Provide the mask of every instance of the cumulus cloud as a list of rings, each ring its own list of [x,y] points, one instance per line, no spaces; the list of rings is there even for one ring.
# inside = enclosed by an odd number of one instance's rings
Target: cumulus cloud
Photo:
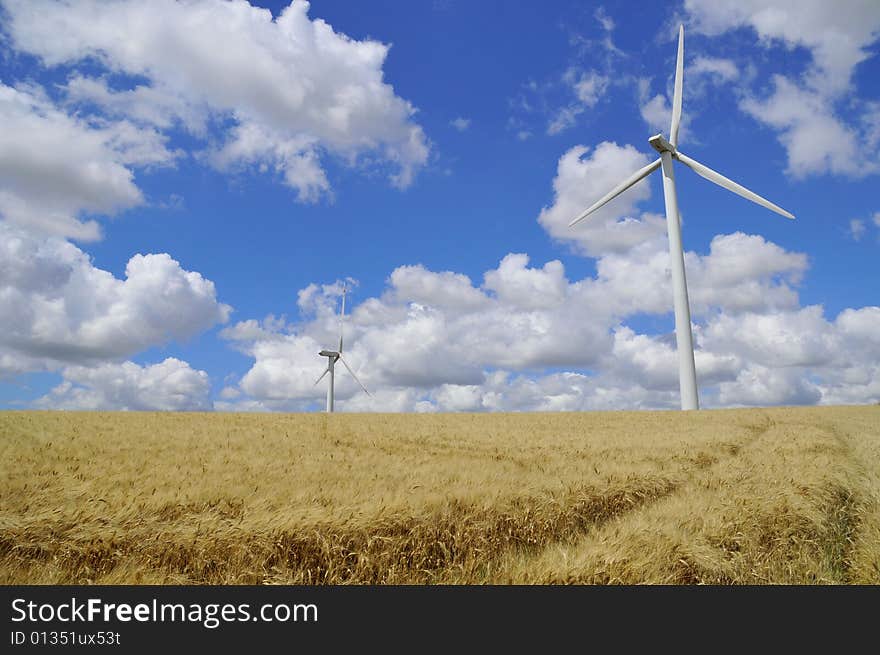
[[[594,257],[613,252],[624,252],[656,236],[665,234],[665,221],[660,217],[638,212],[635,207],[650,196],[650,180],[642,181],[598,210],[585,221],[572,228],[567,227],[570,222],[620,181],[649,163],[650,158],[630,145],[621,146],[612,142],[602,142],[592,150],[582,145],[571,148],[560,158],[553,183],[554,199],[552,205],[541,210],[538,221],[553,238],[575,245],[579,251]]]
[[[489,271],[484,275],[484,287],[494,292],[500,302],[522,309],[544,309],[557,306],[565,301],[568,290],[568,284],[562,263],[557,260],[546,263],[541,269],[528,267],[529,257],[524,254],[508,254],[501,261],[497,269]]]
[[[606,254],[597,260],[597,276],[572,282],[558,260],[532,267],[526,254],[511,253],[485,274],[479,288],[461,273],[431,271],[422,266],[399,267],[389,276],[387,290],[354,306],[346,324],[346,356],[373,396],[365,396],[344,370],[337,377],[337,400],[342,411],[548,411],[678,406],[677,356],[673,334],[642,334],[627,321],[652,312],[670,323],[671,291],[667,270],[668,255],[661,239],[647,241],[624,254]],[[807,258],[756,236],[736,233],[716,236],[707,254],[687,253],[694,313],[697,369],[705,406],[830,402],[868,402],[876,396],[880,367],[865,362],[880,361],[880,307],[843,311],[836,320],[828,320],[820,306],[800,307],[795,287],[807,267]],[[325,365],[316,352],[336,343],[339,285],[309,286],[301,295],[308,298],[308,312],[302,322],[244,321],[223,332],[255,361],[238,386],[242,396],[217,402],[218,409],[312,409],[322,407],[326,387],[313,385]]]
[[[449,313],[485,308],[489,303],[485,294],[473,287],[471,280],[465,275],[448,271],[437,273],[429,271],[422,265],[409,266],[405,265],[394,269],[389,279],[395,297],[402,303],[413,303],[438,307]]]
[[[107,363],[94,367],[73,366],[65,368],[62,373],[64,381],[34,403],[38,409],[164,411],[211,410],[209,398],[210,386],[207,372],[192,369],[188,363],[174,358],[168,358],[161,363],[145,366],[141,366],[129,361],[121,363]]]
[[[837,351],[836,333],[825,319],[820,306],[812,306],[788,312],[777,312],[766,314],[748,314],[735,317],[723,315],[712,321],[701,333],[700,343],[711,350],[737,353],[747,360],[755,360],[776,368],[818,366],[828,365]]]
[[[751,365],[741,371],[735,381],[721,383],[718,392],[718,402],[724,406],[754,406],[815,404],[822,399],[822,394],[818,387],[805,378],[801,370],[772,368],[759,365]]]
[[[0,376],[35,370],[53,370],[65,364],[93,364],[104,360],[128,357],[147,348],[174,340],[185,340],[227,319],[232,308],[217,301],[214,284],[197,273],[185,270],[167,254],[134,255],[127,263],[124,280],[93,266],[88,256],[71,243],[54,237],[41,237],[0,221],[0,303],[4,308],[4,328],[0,336]]]
[[[171,164],[175,156],[165,148],[165,139],[153,131],[139,128],[127,122],[111,124],[91,124],[62,112],[37,88],[15,88],[0,84],[0,122],[5,127],[0,133],[0,216],[9,221],[43,233],[89,241],[100,237],[100,228],[94,220],[83,220],[83,216],[98,214],[110,215],[142,203],[144,199],[134,180],[130,165]]]
[[[745,364],[735,380],[720,384],[718,391],[718,402],[727,405],[788,404],[852,404],[876,402],[880,399],[880,336],[880,306],[843,310],[834,321],[827,320],[819,306],[811,306],[771,316],[749,316],[737,326],[722,320],[705,334],[707,348],[722,348],[741,355]]]
[[[610,342],[610,336],[591,316],[595,309],[581,302],[568,303],[568,296],[578,292],[567,280],[560,262],[550,262],[539,268],[530,268],[527,256],[511,254],[485,276],[484,287],[475,287],[465,275],[429,271],[422,266],[400,267],[389,276],[389,286],[381,297],[368,299],[357,306],[346,322],[346,356],[361,380],[376,394],[377,401],[361,399],[357,402],[382,402],[383,389],[429,390],[441,384],[468,385],[481,384],[487,364],[522,370],[576,362],[585,365],[596,363],[603,342]],[[257,331],[254,324],[239,324],[223,333],[227,336],[250,334],[255,338],[248,344],[239,343],[256,361],[239,386],[249,396],[266,402],[302,398],[319,400],[325,391],[312,385],[326,365],[317,358],[318,350],[336,344],[338,325],[325,317],[336,317],[337,296],[317,296],[325,308],[303,323],[278,329],[269,337]],[[337,380],[340,399],[354,397],[359,387],[342,371]],[[403,397],[395,392],[391,407]]]
[[[313,201],[331,189],[322,161],[328,152],[344,163],[355,163],[364,155],[387,164],[392,185],[406,188],[427,159],[430,147],[423,130],[412,120],[416,110],[383,80],[383,66],[390,47],[377,41],[352,39],[335,31],[326,21],[308,17],[309,3],[295,0],[276,16],[243,0],[156,1],[146,4],[134,1],[57,3],[46,0],[2,0],[8,17],[4,28],[14,49],[37,56],[46,67],[79,66],[98,69],[98,76],[75,70],[65,86],[68,102],[80,107],[97,106],[104,115],[128,120],[161,132],[178,126],[206,140],[205,160],[224,170],[253,167],[277,173],[305,201]],[[145,81],[116,89],[108,82],[121,74]]]
[[[788,252],[758,236],[738,233],[717,236],[712,240],[708,255],[686,252],[686,263],[691,310],[695,317],[708,316],[722,309],[732,315],[749,311],[772,311],[798,307],[798,296],[795,288],[807,266],[807,258],[802,254]],[[622,317],[642,313],[661,315],[669,311],[672,293],[667,242],[665,238],[654,238],[624,253],[612,253],[599,258],[596,263],[597,275],[595,279],[583,282],[584,292],[613,315]]]
[[[460,132],[464,132],[469,128],[471,124],[471,120],[466,118],[458,117],[451,121],[450,120],[450,125]]]
[[[874,153],[865,152],[858,133],[835,116],[831,101],[821,95],[798,86],[779,75],[773,77],[775,91],[763,100],[750,96],[743,99],[740,106],[748,114],[779,131],[779,140],[786,149],[788,160],[787,171],[795,177],[802,178],[808,175],[828,172],[855,177],[860,177],[878,171]]]
[[[706,312],[714,308],[723,308],[726,313],[735,314],[747,311],[759,311],[768,312],[798,307],[798,296],[793,287],[799,283],[808,266],[807,255],[787,251],[776,244],[766,241],[762,236],[737,233],[716,236],[711,240],[709,255],[702,257],[689,253],[687,262],[688,272],[692,280],[691,303],[697,313]]]

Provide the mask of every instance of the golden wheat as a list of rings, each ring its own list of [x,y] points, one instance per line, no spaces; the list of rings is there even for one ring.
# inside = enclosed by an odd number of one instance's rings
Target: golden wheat
[[[0,502],[0,583],[205,583],[210,584],[305,583],[880,583],[880,407],[831,407],[689,412],[622,412],[470,415],[284,415],[22,412],[0,412],[2,495]]]

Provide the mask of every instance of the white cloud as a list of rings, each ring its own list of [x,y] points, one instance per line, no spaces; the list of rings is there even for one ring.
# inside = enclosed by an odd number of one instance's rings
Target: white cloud
[[[481,411],[484,407],[484,396],[486,392],[481,385],[465,385],[443,384],[437,390],[432,397],[441,411]]]
[[[622,326],[615,330],[613,349],[604,363],[603,378],[614,381],[623,386],[637,384],[649,392],[678,392],[678,356],[673,339],[635,333],[630,327]],[[742,365],[742,360],[733,353],[716,353],[706,349],[695,351],[695,361],[698,378],[702,386],[713,385],[725,380],[733,379]]]
[[[217,301],[213,283],[195,272],[186,271],[167,254],[134,255],[127,263],[124,279],[117,279],[111,273],[94,267],[86,254],[70,243],[54,237],[42,238],[0,221],[0,303],[4,308],[4,328],[0,337],[0,374],[6,375],[35,370],[53,370],[64,364],[92,364],[104,360],[128,357],[149,347],[173,340],[185,340],[227,319],[231,308]]]
[[[34,403],[34,407],[41,409],[87,410],[175,411],[196,410],[206,411],[212,408],[209,399],[210,386],[207,373],[192,369],[189,364],[174,358],[168,358],[160,363],[143,367],[129,361],[118,364],[106,363],[92,368],[79,366],[65,368],[62,373],[64,381]]]
[[[66,115],[36,89],[18,89],[0,84],[0,122],[4,126],[0,133],[0,216],[11,222],[45,233],[88,241],[100,238],[100,230],[95,220],[81,220],[82,215],[99,214],[111,215],[142,203],[144,199],[135,182],[129,164],[170,164],[174,156],[165,148],[164,139],[154,132],[137,128],[127,122],[97,126]]]
[[[594,12],[593,16],[601,28],[604,33],[599,40],[588,39],[578,34],[570,37],[570,40],[582,46],[590,47],[597,43],[608,56],[626,56],[613,42],[613,32],[616,28],[616,24],[613,18],[609,15],[603,6],[599,6]]]
[[[603,6],[599,6],[594,13],[594,17],[605,31],[610,32],[615,29],[615,22],[607,13]]]
[[[764,42],[781,41],[787,48],[806,47],[812,54],[814,66],[807,77],[811,87],[825,94],[842,92],[849,85],[852,72],[856,66],[870,56],[869,47],[877,38],[880,27],[880,3],[862,0],[847,0],[836,2],[821,0],[739,0],[734,3],[721,3],[710,0],[685,0],[685,8],[689,15],[693,26],[701,33],[712,35],[745,26],[752,27]]]
[[[758,236],[738,233],[716,236],[710,244],[710,251],[706,256],[687,251],[686,262],[691,310],[694,317],[710,316],[722,307],[727,314],[747,312],[764,312],[798,307],[798,296],[792,286],[798,283],[807,265],[806,256],[796,253],[790,253]],[[624,253],[603,255],[596,263],[597,279],[584,284],[585,293],[603,305],[609,313],[621,317],[639,313],[662,314],[669,312],[672,295],[667,240],[655,237]]]
[[[321,398],[322,390],[314,387],[314,383],[326,366],[326,360],[319,360],[317,353],[324,347],[312,338],[308,337],[287,336],[256,341],[250,349],[250,354],[256,359],[256,363],[242,379],[240,386],[243,391],[251,396],[270,401],[307,397]],[[337,382],[337,393],[345,394],[345,383],[340,378]]]
[[[139,124],[149,125],[162,129],[169,129],[179,122],[194,134],[202,135],[206,133],[210,112],[210,106],[191,106],[187,98],[177,93],[171,88],[164,87],[157,83],[152,86],[140,84],[130,89],[115,90],[110,87],[107,79],[86,77],[74,72],[63,86],[67,103],[74,107],[85,105],[90,103],[99,107],[105,114],[114,118],[129,118]]]
[[[220,332],[220,336],[225,339],[230,341],[237,342],[254,341],[262,339],[271,339],[280,335],[280,330],[284,329],[284,323],[283,319],[276,319],[273,315],[269,315],[263,321],[259,321],[252,319],[240,322],[232,326],[224,328]]]
[[[547,135],[555,135],[560,133],[575,125],[577,118],[584,110],[583,106],[577,105],[569,105],[558,110],[548,124],[547,131]]]
[[[485,365],[524,369],[572,362],[595,363],[597,354],[610,339],[603,326],[608,316],[568,297],[578,291],[567,282],[561,263],[552,261],[539,268],[529,268],[527,256],[509,254],[495,270],[485,273],[485,291],[474,287],[464,275],[431,272],[420,266],[400,267],[389,276],[389,289],[379,298],[370,298],[356,307],[346,322],[346,357],[366,386],[381,396],[382,389],[431,389],[441,384],[474,385],[483,382]],[[319,403],[325,389],[313,385],[325,365],[316,354],[320,349],[336,343],[338,327],[334,320],[336,308],[336,297],[316,296],[326,309],[315,312],[315,318],[298,326],[286,326],[268,337],[252,323],[242,323],[224,332],[229,337],[251,334],[255,340],[243,346],[256,361],[239,386],[245,393],[258,400],[311,399]],[[338,397],[345,401],[360,392],[343,370],[337,378]],[[401,395],[394,395],[390,405],[400,401]],[[380,402],[363,398],[358,403]]]
[[[841,312],[835,322],[835,326],[852,353],[857,357],[860,351],[866,355],[875,353],[880,347],[880,330],[877,329],[880,324],[880,307],[867,307],[858,310],[852,309],[847,309]]]
[[[822,400],[822,394],[818,387],[802,375],[802,371],[782,368],[773,368],[757,365],[751,365],[740,372],[735,381],[719,384],[718,401],[722,406],[756,406],[814,404]]]
[[[850,94],[856,67],[874,54],[872,47],[880,33],[880,3],[857,0],[831,3],[821,0],[805,0],[794,3],[787,0],[745,0],[735,3],[719,3],[708,0],[686,0],[685,5],[693,26],[699,32],[712,35],[742,27],[752,27],[765,47],[781,44],[788,49],[805,48],[812,57],[805,70],[795,77],[773,76],[773,93],[767,96],[747,90],[740,106],[747,113],[776,130],[788,156],[788,172],[795,177],[827,173],[857,177],[877,173],[880,168],[875,146],[879,135],[876,103],[859,101]]]
[[[343,369],[337,377],[337,400],[342,411],[548,411],[678,406],[677,355],[672,334],[648,335],[627,324],[628,318],[656,313],[671,327],[671,291],[666,271],[668,258],[663,239],[651,239],[624,252],[604,255],[597,260],[598,277],[571,282],[558,260],[531,268],[525,254],[509,254],[493,269],[486,272],[478,289],[462,274],[429,271],[422,266],[399,267],[389,277],[386,292],[355,305],[346,323],[346,356],[374,397],[364,395]],[[756,236],[736,233],[716,236],[707,254],[686,253],[694,308],[697,369],[705,406],[817,402],[871,402],[880,387],[880,365],[864,363],[880,361],[880,307],[843,311],[834,322],[826,319],[821,306],[800,307],[794,287],[806,269],[807,259]],[[306,320],[298,324],[246,321],[224,332],[255,362],[238,387],[244,396],[215,404],[220,409],[313,409],[323,407],[326,386],[313,384],[326,365],[316,353],[338,339],[335,315],[340,285],[311,285],[301,293]]]
[[[460,132],[464,132],[469,128],[471,124],[471,120],[466,118],[458,117],[451,121],[450,120],[450,125]]]
[[[565,67],[563,72],[543,81],[530,80],[523,85],[518,95],[508,101],[513,114],[508,118],[507,128],[516,134],[519,140],[527,140],[538,127],[533,120],[545,121],[545,132],[549,135],[557,135],[574,126],[587,111],[594,108],[606,95],[611,85],[611,77],[595,68],[584,69],[578,62]],[[616,49],[611,42],[610,36],[606,36],[602,47]],[[573,37],[573,41],[589,44],[595,43],[580,37]],[[577,62],[583,61],[584,57],[578,55]]]
[[[692,76],[708,75],[716,77],[723,82],[729,82],[735,80],[739,75],[739,70],[735,63],[730,59],[699,56],[687,65],[687,75]]]
[[[594,257],[609,253],[624,252],[654,237],[665,234],[665,222],[659,217],[648,214],[641,215],[635,210],[636,205],[650,196],[649,180],[644,180],[610,202],[572,229],[567,225],[582,212],[623,179],[649,163],[649,158],[630,145],[620,146],[612,142],[601,142],[592,152],[585,146],[575,146],[561,156],[553,184],[554,200],[552,205],[541,210],[538,221],[550,235],[561,241],[574,243],[582,252]]]
[[[873,228],[880,228],[880,212],[876,212],[865,218],[858,218],[850,219],[847,225],[846,234],[855,241],[861,241],[863,237],[870,232],[877,235]]]
[[[745,354],[745,366],[735,381],[720,384],[718,401],[723,404],[802,404],[807,403],[834,404],[853,404],[876,403],[880,396],[880,307],[843,310],[834,321],[825,320],[820,307],[812,306],[771,317],[748,317],[739,328],[740,335],[734,337],[731,325],[721,325],[715,332],[727,334],[728,348]]]
[[[722,308],[729,314],[751,311],[770,312],[798,307],[798,297],[792,286],[799,283],[809,263],[805,254],[788,252],[760,236],[737,232],[732,234],[718,235],[711,242],[709,255],[702,257],[689,253],[687,263],[692,288],[691,297],[692,308],[698,314],[708,311],[712,308]]]
[[[465,275],[449,271],[437,273],[430,271],[420,265],[414,266],[400,266],[393,271],[389,279],[396,298],[402,303],[414,303],[438,307],[449,313],[485,308],[488,304],[488,299],[481,291],[473,287],[470,279]]]
[[[66,87],[70,102],[98,104],[104,112],[163,130],[178,124],[198,136],[204,136],[206,123],[232,125],[220,147],[210,147],[209,161],[222,169],[246,166],[275,171],[297,192],[300,200],[313,201],[331,188],[321,162],[325,152],[353,165],[362,154],[391,164],[389,178],[396,187],[407,187],[428,158],[429,146],[422,129],[412,121],[416,108],[396,95],[383,78],[383,66],[390,47],[372,40],[357,41],[337,32],[323,20],[308,18],[309,3],[295,0],[277,16],[241,0],[154,1],[147,4],[136,1],[57,3],[40,0],[3,0],[8,16],[5,28],[15,49],[35,55],[48,67],[88,63],[102,67],[102,77],[86,77],[82,71],[73,73]],[[147,81],[132,88],[110,89],[106,73],[143,77]]]
[[[863,237],[866,230],[866,226],[864,221],[859,219],[851,219],[849,223],[849,234],[853,240],[858,241]]]
[[[837,332],[824,318],[821,306],[814,305],[800,309],[763,314],[750,313],[737,316],[722,315],[711,321],[701,333],[700,346],[715,352],[729,352],[740,356],[747,361],[756,361],[775,368],[798,367],[820,367],[830,363],[838,351]]]
[[[657,94],[640,104],[640,113],[643,119],[651,129],[660,133],[667,133],[670,125],[671,117],[671,107],[665,95]]]
[[[569,287],[562,263],[556,260],[547,263],[540,269],[528,267],[529,257],[524,254],[508,254],[501,261],[497,269],[489,271],[484,275],[484,287],[494,292],[500,302],[520,309],[545,309],[557,306],[565,301]]]
[[[233,400],[241,396],[241,392],[237,389],[233,387],[227,386],[222,389],[219,395],[222,399],[227,400]]]
[[[563,85],[574,95],[575,100],[569,104],[555,111],[548,124],[547,133],[551,135],[557,134],[573,126],[580,115],[588,109],[593,108],[605,93],[609,83],[609,77],[599,74],[596,70],[585,71],[575,67],[571,67],[565,71],[562,77]]]
[[[330,184],[320,163],[317,150],[318,144],[317,140],[306,134],[291,136],[285,139],[279,139],[276,133],[256,123],[244,123],[236,126],[230,130],[230,137],[223,147],[209,154],[209,160],[220,169],[228,170],[250,166],[256,166],[262,171],[270,167],[283,178],[288,186],[297,190],[298,199],[302,202],[314,202],[330,191]]]
[[[863,151],[860,146],[858,133],[836,118],[829,100],[816,93],[797,86],[778,74],[774,78],[774,92],[766,99],[760,100],[748,95],[740,104],[741,109],[761,122],[769,125],[780,132],[779,139],[786,149],[788,158],[788,172],[795,177],[802,178],[808,175],[828,172],[855,177],[860,177],[878,171],[876,153]]]
[[[609,81],[609,77],[599,74],[596,70],[584,71],[574,68],[570,68],[563,74],[563,81],[570,86],[579,102],[586,108],[591,108],[596,105],[607,88]]]

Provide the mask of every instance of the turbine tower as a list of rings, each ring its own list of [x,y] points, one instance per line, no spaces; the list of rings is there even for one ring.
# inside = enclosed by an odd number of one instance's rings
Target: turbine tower
[[[370,393],[357,377],[343,356],[343,325],[345,310],[345,299],[347,290],[344,284],[343,288],[340,321],[340,331],[338,351],[325,350],[319,351],[319,356],[328,358],[328,363],[327,367],[320,377],[315,381],[316,386],[329,372],[329,382],[327,394],[326,408],[326,412],[331,413],[334,411],[334,401],[335,365],[337,361],[341,361],[350,374],[368,396],[372,396]]]
[[[631,175],[588,208],[570,223],[570,228],[659,168],[662,169],[668,239],[669,243],[674,301],[675,326],[678,354],[681,410],[699,409],[689,304],[688,300],[681,232],[673,165],[675,159],[707,180],[790,219],[796,218],[787,211],[680,152],[677,148],[677,143],[682,111],[684,27],[680,25],[670,135],[668,142],[661,133],[649,138],[650,145],[660,154],[660,158]]]

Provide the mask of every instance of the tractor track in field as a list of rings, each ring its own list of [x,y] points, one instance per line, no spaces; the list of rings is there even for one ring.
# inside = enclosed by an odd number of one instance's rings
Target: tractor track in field
[[[554,541],[570,537],[674,491],[675,483],[659,478],[636,478],[603,487],[584,486],[560,493],[514,499],[502,508],[484,508],[453,499],[420,516],[380,516],[358,526],[316,524],[297,529],[250,535],[229,533],[229,538],[183,540],[167,534],[152,540],[126,536],[72,542],[59,535],[49,541],[44,536],[6,530],[0,538],[0,557],[27,563],[51,561],[74,573],[69,583],[108,574],[120,563],[134,560],[145,566],[199,584],[233,583],[250,584],[282,581],[305,584],[337,584],[430,583],[451,576],[468,578],[510,548],[534,550]]]
[[[687,488],[694,480],[669,479],[664,492],[641,498],[639,502],[631,503],[617,511],[598,520],[582,524],[579,530],[560,535],[556,538],[551,538],[540,544],[530,544],[525,548],[520,544],[515,544],[492,559],[497,560],[516,551],[519,556],[538,556],[546,548],[565,543],[572,543],[613,520],[621,520],[649,509],[660,501],[688,493]],[[719,444],[720,453],[701,451],[689,459],[692,469],[685,469],[685,473],[697,472],[704,475],[709,470],[730,459],[739,457],[744,450],[761,439],[775,424],[769,416],[765,416],[763,422],[754,424],[750,423],[741,426],[747,434],[739,440],[729,440]],[[486,570],[491,569],[492,562],[487,562]]]
[[[683,469],[685,479],[677,478],[671,485],[667,493],[656,495],[639,503],[635,503],[605,519],[585,526],[579,533],[566,535],[562,538],[543,544],[543,548],[519,549],[521,555],[537,557],[548,547],[566,543],[570,544],[612,520],[624,520],[646,511],[661,501],[673,499],[677,496],[686,497],[692,490],[697,481],[697,476],[703,478],[722,463],[738,458],[747,450],[756,446],[776,423],[766,414],[761,422],[738,425],[745,430],[745,435],[738,439],[725,441],[718,444],[716,449],[708,450],[701,450],[694,455],[686,458],[690,466]],[[681,562],[681,577],[684,582],[700,582],[700,576],[692,564],[682,557]],[[555,584],[566,580],[553,580]]]

